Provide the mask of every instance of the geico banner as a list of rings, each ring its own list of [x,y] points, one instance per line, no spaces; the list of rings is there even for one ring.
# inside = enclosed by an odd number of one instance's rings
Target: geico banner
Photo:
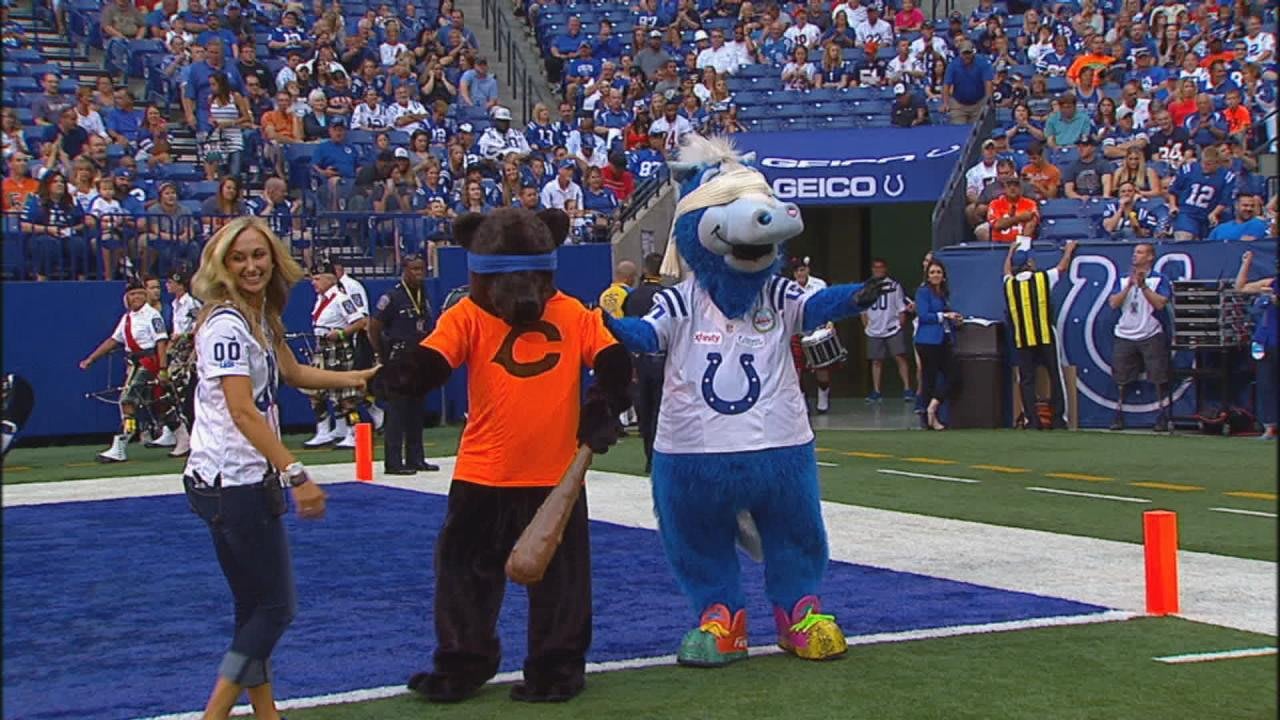
[[[1076,368],[1080,424],[1086,427],[1104,427],[1111,422],[1118,394],[1110,376],[1113,332],[1119,314],[1106,303],[1117,281],[1129,275],[1134,244],[1125,243],[1083,245],[1079,247],[1070,266],[1055,285],[1052,292],[1060,359]],[[1252,242],[1198,242],[1157,244],[1156,270],[1173,281],[1188,279],[1234,280],[1244,251],[1254,252],[1252,279],[1260,279],[1275,266],[1277,245],[1275,240]],[[1002,285],[1002,268],[1006,247],[992,248],[953,248],[940,251],[937,256],[947,267],[953,307],[968,316],[1007,321]],[[1124,406],[1133,425],[1154,422],[1156,408],[1154,387],[1142,381],[1126,394]],[[1249,406],[1252,376],[1245,352],[1236,361],[1233,403]],[[1196,410],[1194,388],[1190,380],[1182,379],[1173,388],[1176,415],[1188,415]],[[1050,268],[1058,262],[1060,252],[1036,250],[1033,254],[1039,268]],[[1216,381],[1202,387],[1203,403],[1221,402]],[[1173,355],[1174,367],[1191,368],[1193,352],[1177,351]]]
[[[744,133],[735,136],[734,141],[740,150],[756,152],[756,166],[766,177],[778,198],[802,205],[879,204],[890,202],[936,202],[956,164],[961,161],[961,150],[969,132],[968,126],[941,125],[910,129],[896,128],[855,129],[801,132]]]

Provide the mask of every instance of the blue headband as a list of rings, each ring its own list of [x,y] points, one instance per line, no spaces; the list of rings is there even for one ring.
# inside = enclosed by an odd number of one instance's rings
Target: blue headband
[[[468,252],[467,255],[469,272],[480,274],[497,274],[520,271],[554,271],[557,267],[557,257],[555,252],[537,255],[487,255]]]

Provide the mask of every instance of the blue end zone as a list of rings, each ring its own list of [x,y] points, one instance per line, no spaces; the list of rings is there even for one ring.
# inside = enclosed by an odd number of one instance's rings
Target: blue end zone
[[[34,720],[85,720],[129,718],[202,708],[232,630],[231,600],[205,529],[180,495],[14,508],[4,510],[4,717]],[[326,487],[332,500],[327,518],[318,523],[289,522],[300,596],[299,616],[274,654],[275,689],[281,699],[404,683],[412,672],[429,667],[433,633],[431,622],[433,541],[444,515],[445,497],[383,487],[352,484]],[[823,598],[849,635],[1098,612],[1100,607],[858,565],[831,563]],[[592,526],[595,608],[593,662],[672,654],[682,634],[697,621],[670,577],[656,532],[593,522]],[[522,588],[512,585],[502,614],[503,670],[518,670],[524,653],[526,602]],[[774,631],[759,565],[743,561],[753,644],[771,644]]]

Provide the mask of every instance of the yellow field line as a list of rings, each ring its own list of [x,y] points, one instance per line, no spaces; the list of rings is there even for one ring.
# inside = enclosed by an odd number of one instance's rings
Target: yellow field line
[[[902,459],[906,461],[923,464],[940,465],[945,465],[956,464],[957,461],[925,457],[908,457]]]
[[[1245,498],[1272,501],[1277,500],[1277,495],[1272,493],[1241,491],[1224,492],[1224,494],[1228,496]]]
[[[1205,487],[1199,486],[1174,483],[1152,482],[1130,482],[1131,486],[1153,489],[1181,492],[1203,491]]]
[[[64,467],[89,467],[96,466],[105,464],[95,461],[91,462],[85,462],[69,463],[65,463]]]
[[[977,465],[970,465],[971,468],[976,469],[1002,473],[1016,474],[1030,472],[1026,468],[979,464]]]
[[[848,456],[873,459],[884,459],[893,458],[894,456],[890,454],[879,453],[858,451],[848,451],[841,454]]]
[[[30,466],[20,466],[4,466],[3,470],[7,472],[19,472],[28,471],[34,468]]]
[[[835,449],[822,447],[815,447],[816,452],[837,452]]]
[[[1062,479],[1077,480],[1091,482],[1105,482],[1114,479],[1110,477],[1073,473],[1046,473],[1045,476]]]

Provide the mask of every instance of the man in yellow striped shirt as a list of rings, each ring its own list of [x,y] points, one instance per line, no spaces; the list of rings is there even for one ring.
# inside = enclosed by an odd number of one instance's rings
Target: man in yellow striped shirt
[[[1046,271],[1038,271],[1030,252],[1020,248],[1020,243],[1012,243],[1004,262],[1003,284],[1009,323],[1013,331],[1022,406],[1030,429],[1044,429],[1066,427],[1063,385],[1059,367],[1058,350],[1054,329],[1055,321],[1051,298],[1053,286],[1069,266],[1077,243],[1067,242],[1058,265]],[[1050,428],[1043,427],[1037,412],[1036,373],[1038,367],[1045,367],[1049,375],[1053,418]]]
[[[638,269],[633,261],[623,260],[618,263],[615,270],[613,283],[601,293],[598,303],[601,308],[613,318],[620,318],[624,317],[623,304],[635,283]]]

